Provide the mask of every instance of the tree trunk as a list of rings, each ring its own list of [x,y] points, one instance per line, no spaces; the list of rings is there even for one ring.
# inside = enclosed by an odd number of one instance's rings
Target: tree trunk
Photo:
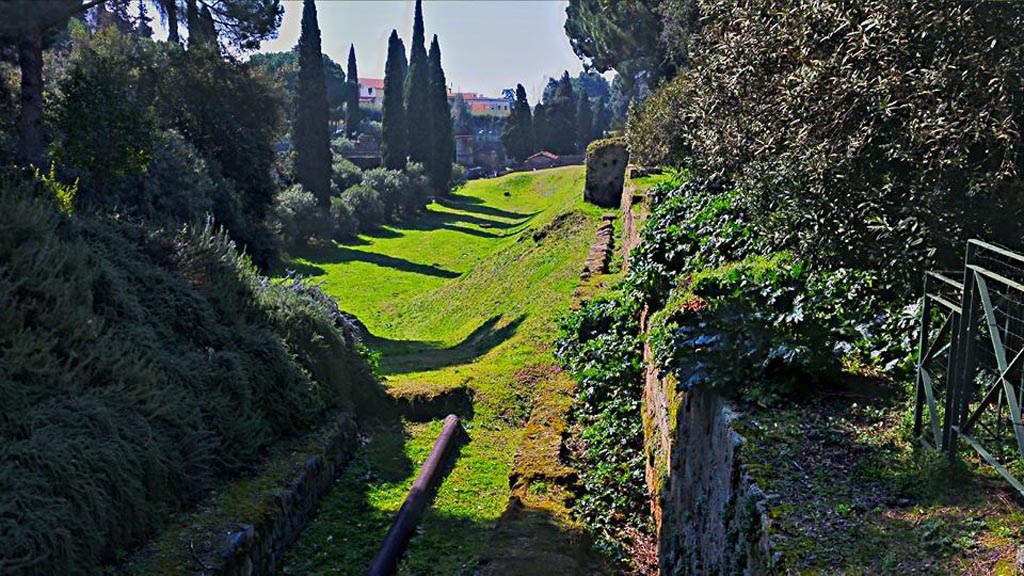
[[[178,24],[176,0],[163,0],[163,5],[165,9],[167,17],[168,35],[168,42],[180,43],[178,31]]]
[[[39,26],[31,26],[22,30],[18,45],[18,56],[21,75],[21,106],[19,122],[20,137],[19,160],[22,164],[42,165],[45,152],[42,116],[43,96],[43,35]]]

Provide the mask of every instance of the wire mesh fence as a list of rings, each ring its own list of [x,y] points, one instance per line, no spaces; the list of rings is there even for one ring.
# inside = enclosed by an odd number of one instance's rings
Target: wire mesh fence
[[[927,444],[955,453],[961,439],[990,464],[1019,491],[1024,495],[1024,484],[1019,479],[1024,471],[1024,422],[1020,411],[1024,400],[1024,255],[984,242],[973,240],[968,243],[964,272],[928,272],[925,277],[924,304],[919,344],[915,431]]]

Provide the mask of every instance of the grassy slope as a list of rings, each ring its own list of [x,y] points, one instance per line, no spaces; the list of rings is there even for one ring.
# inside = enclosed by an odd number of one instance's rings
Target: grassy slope
[[[364,322],[376,339],[372,344],[384,353],[382,366],[393,394],[429,395],[463,385],[474,393],[473,414],[465,423],[471,438],[425,519],[421,535],[413,540],[401,570],[405,574],[470,574],[508,497],[508,474],[533,397],[523,368],[553,363],[549,349],[556,314],[567,309],[579,271],[598,224],[601,210],[581,204],[582,169],[574,167],[472,182],[443,206],[434,203],[424,217],[410,225],[363,238],[363,244],[329,250],[295,262],[300,272],[321,274],[327,291]],[[321,506],[321,514],[291,551],[289,573],[362,574],[440,429],[439,421],[372,429],[372,439]]]

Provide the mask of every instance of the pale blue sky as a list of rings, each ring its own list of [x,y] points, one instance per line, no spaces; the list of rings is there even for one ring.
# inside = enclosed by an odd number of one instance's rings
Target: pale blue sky
[[[565,69],[575,76],[583,67],[573,52],[564,31],[566,0],[426,0],[422,3],[428,45],[433,34],[438,35],[442,53],[442,62],[449,82],[456,90],[500,96],[501,90],[521,82],[527,90],[531,101],[535,101],[550,76],[558,76]],[[414,0],[318,0],[317,4],[323,51],[345,67],[349,44],[355,43],[360,77],[382,77],[386,57],[387,39],[392,29],[396,28],[408,47],[410,42],[414,7]],[[282,51],[291,49],[298,40],[303,3],[289,0],[284,2],[285,12],[278,39],[265,43],[261,51]]]

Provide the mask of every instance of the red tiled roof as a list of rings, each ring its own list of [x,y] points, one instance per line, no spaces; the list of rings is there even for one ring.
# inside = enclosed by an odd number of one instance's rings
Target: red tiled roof
[[[359,84],[366,87],[380,90],[384,89],[384,79],[366,78],[359,78]]]

